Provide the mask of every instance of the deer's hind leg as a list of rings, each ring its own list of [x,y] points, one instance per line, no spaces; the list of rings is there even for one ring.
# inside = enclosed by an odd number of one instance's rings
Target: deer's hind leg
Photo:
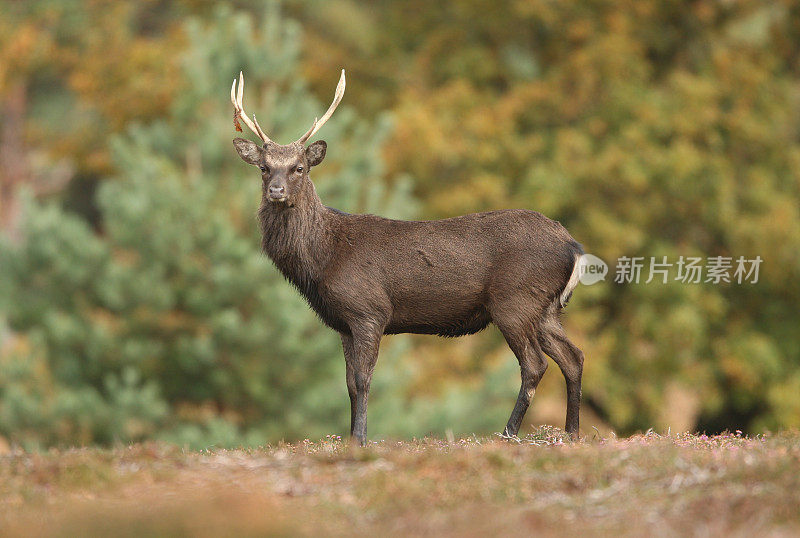
[[[558,317],[558,312],[556,306],[549,311],[542,324],[541,329],[538,334],[540,345],[544,352],[554,360],[561,370],[565,378],[567,393],[566,431],[574,437],[579,433],[579,412],[581,396],[581,385],[584,357],[583,352],[568,339]]]
[[[506,436],[514,436],[518,433],[537,387],[547,368],[547,359],[540,346],[537,336],[540,323],[538,313],[539,309],[531,310],[529,305],[516,305],[512,304],[503,309],[498,308],[492,313],[494,322],[500,330],[509,346],[520,364],[521,378],[521,388],[510,417],[503,433]],[[529,315],[519,315],[523,312]]]

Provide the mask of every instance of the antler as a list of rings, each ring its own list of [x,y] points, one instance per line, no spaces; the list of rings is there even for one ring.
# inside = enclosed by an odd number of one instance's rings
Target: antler
[[[311,127],[297,142],[303,144],[321,128],[328,120],[330,118],[342,99],[345,91],[346,82],[345,77],[345,70],[342,69],[340,78],[336,88],[334,99],[325,114],[319,120],[315,119]]]
[[[241,118],[248,127],[266,144],[272,142],[269,138],[263,131],[257,121],[254,113],[252,122],[244,110],[242,101],[243,97],[243,91],[244,83],[243,74],[240,70],[238,92],[237,91],[236,79],[234,79],[231,91],[231,101],[234,106],[234,121],[237,131],[242,131],[237,119]]]

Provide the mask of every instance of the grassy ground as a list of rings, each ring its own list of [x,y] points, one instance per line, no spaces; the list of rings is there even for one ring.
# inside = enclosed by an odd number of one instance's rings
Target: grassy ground
[[[622,439],[586,439],[572,444],[557,430],[543,427],[524,439],[509,441],[492,438],[375,443],[364,449],[352,448],[336,438],[250,450],[214,450],[189,453],[168,445],[146,444],[110,450],[80,449],[37,454],[13,453],[0,456],[0,534],[7,536],[94,535],[151,536],[242,536],[314,534],[331,535],[487,535],[496,533],[670,535],[800,535],[800,433],[789,433],[750,438],[735,434],[708,437],[689,435],[645,435]]]

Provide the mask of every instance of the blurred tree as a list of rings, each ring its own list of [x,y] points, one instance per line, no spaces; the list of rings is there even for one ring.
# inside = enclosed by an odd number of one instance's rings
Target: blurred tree
[[[797,38],[800,14],[794,2],[673,2],[620,0],[611,2],[514,2],[499,10],[489,1],[386,3],[385,27],[399,33],[385,37],[400,45],[398,56],[413,52],[404,71],[415,83],[402,91],[396,109],[398,126],[386,152],[391,170],[411,173],[428,215],[443,216],[496,207],[531,207],[561,220],[587,249],[613,264],[621,255],[678,259],[679,255],[763,257],[764,264],[759,284],[637,285],[602,284],[577,291],[566,321],[579,335],[587,357],[584,395],[588,404],[612,426],[624,432],[671,425],[712,430],[777,428],[800,425],[800,399],[789,396],[800,383],[800,346],[795,305],[800,299],[800,214],[797,203],[800,196],[800,104]],[[681,408],[679,421],[671,407]]]
[[[111,143],[117,177],[104,183],[97,194],[103,234],[97,236],[82,220],[51,205],[27,201],[20,244],[2,243],[0,261],[3,268],[0,296],[11,327],[25,337],[4,355],[0,383],[0,433],[16,441],[34,444],[128,441],[153,436],[193,445],[255,443],[346,429],[349,408],[338,336],[320,323],[259,252],[255,218],[260,188],[257,172],[241,164],[229,141],[235,134],[228,100],[229,80],[242,68],[248,75],[248,101],[275,140],[295,139],[324,105],[310,97],[298,73],[299,27],[272,8],[255,30],[249,17],[218,9],[209,25],[195,19],[186,26],[188,49],[181,57],[182,88],[163,119],[133,127]],[[348,210],[372,210],[386,215],[407,216],[414,210],[403,180],[387,191],[379,151],[389,123],[365,123],[345,107],[324,130],[331,149],[317,184],[323,200]]]
[[[6,175],[6,183],[25,183],[48,194],[67,188],[66,206],[92,220],[98,218],[92,199],[99,178],[112,172],[106,142],[111,133],[120,133],[129,120],[145,121],[162,115],[179,89],[169,74],[175,71],[177,54],[182,45],[177,22],[186,11],[185,2],[129,1],[30,0],[4,2],[0,32],[0,104],[7,110],[0,118],[4,131],[13,132],[13,139],[4,138],[2,147],[19,169],[27,169],[29,173]],[[16,205],[16,187],[0,194],[0,204]]]
[[[314,51],[311,78],[346,59],[374,89],[362,89],[365,105],[392,106],[398,125],[385,150],[391,172],[411,173],[426,216],[441,217],[500,207],[530,207],[562,221],[589,250],[613,264],[620,255],[678,259],[679,255],[763,257],[765,266],[758,285],[620,285],[609,283],[579,290],[565,318],[587,352],[585,400],[607,423],[624,432],[655,427],[758,430],[800,425],[800,399],[790,396],[800,384],[800,357],[794,305],[799,300],[800,171],[800,96],[800,8],[792,0],[731,2],[636,0],[561,2],[538,0],[500,4],[483,0],[432,3],[419,0],[358,3],[338,0],[319,10],[313,2],[294,6],[309,24],[308,47]],[[436,393],[455,379],[483,377],[497,364],[480,358],[498,337],[489,331],[469,354],[457,343],[415,344],[421,363],[417,390]],[[340,16],[351,13],[358,24],[341,36]]]

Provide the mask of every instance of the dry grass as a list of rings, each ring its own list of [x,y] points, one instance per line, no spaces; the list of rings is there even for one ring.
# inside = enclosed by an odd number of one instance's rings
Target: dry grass
[[[7,536],[118,535],[195,536],[332,535],[484,535],[497,533],[667,535],[797,535],[800,531],[800,433],[789,433],[750,438],[734,434],[708,437],[684,434],[665,436],[651,434],[622,439],[588,439],[572,444],[557,430],[543,427],[524,439],[507,441],[496,438],[375,443],[364,449],[353,448],[335,438],[252,450],[215,450],[198,453],[150,443],[112,450],[80,449],[35,454],[11,453],[0,457],[0,534]]]

